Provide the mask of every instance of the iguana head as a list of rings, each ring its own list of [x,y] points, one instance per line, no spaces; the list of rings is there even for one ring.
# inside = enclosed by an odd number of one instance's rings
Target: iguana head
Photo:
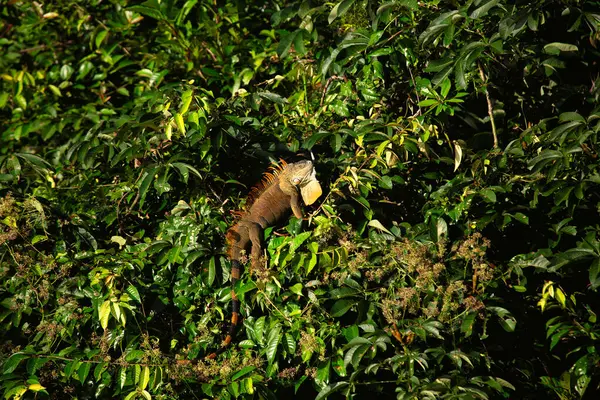
[[[316,171],[311,160],[303,160],[293,163],[287,164],[283,175],[285,175],[285,180],[289,182],[294,187],[299,188],[304,204],[309,205],[313,204],[322,194],[322,189],[316,177]]]

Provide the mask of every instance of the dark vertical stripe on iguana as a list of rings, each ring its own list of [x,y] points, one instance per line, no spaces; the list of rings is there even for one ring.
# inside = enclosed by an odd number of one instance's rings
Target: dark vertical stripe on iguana
[[[232,311],[231,324],[226,338],[232,339],[236,331],[239,320],[240,302],[235,292],[235,284],[240,280],[241,271],[240,262],[236,260],[232,261],[231,277],[231,281],[232,287],[231,291],[232,305]]]

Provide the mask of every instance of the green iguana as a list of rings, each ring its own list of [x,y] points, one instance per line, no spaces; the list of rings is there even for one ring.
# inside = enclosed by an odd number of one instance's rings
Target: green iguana
[[[231,323],[226,337],[220,349],[206,357],[211,359],[222,353],[232,341],[239,319],[240,302],[235,293],[234,289],[236,282],[240,279],[241,261],[244,252],[251,248],[250,258],[253,269],[258,265],[263,250],[261,238],[264,229],[275,224],[286,216],[291,208],[295,217],[301,219],[300,196],[306,205],[311,205],[319,198],[322,193],[321,187],[316,177],[316,173],[312,161],[306,160],[288,164],[280,159],[280,164],[272,168],[272,172],[266,173],[261,183],[252,189],[248,201],[249,209],[227,233],[226,238],[228,247],[227,256],[231,260],[232,310]]]

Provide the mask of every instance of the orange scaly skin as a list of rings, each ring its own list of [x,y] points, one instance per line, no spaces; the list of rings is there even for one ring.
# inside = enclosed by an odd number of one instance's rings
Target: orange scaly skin
[[[311,161],[303,161],[287,164],[282,159],[280,165],[272,169],[273,173],[266,173],[262,182],[253,189],[248,200],[250,208],[227,233],[226,238],[228,248],[227,255],[231,262],[231,286],[232,308],[231,325],[220,349],[206,357],[213,360],[218,354],[223,352],[232,341],[240,318],[240,303],[234,289],[236,282],[240,279],[242,255],[251,247],[251,264],[253,268],[258,266],[262,250],[262,243],[261,239],[264,229],[275,224],[283,219],[291,209],[295,217],[301,219],[302,213],[300,206],[300,190],[306,204],[311,204],[321,195],[321,189],[316,179],[313,166]],[[305,198],[304,187],[310,194]]]

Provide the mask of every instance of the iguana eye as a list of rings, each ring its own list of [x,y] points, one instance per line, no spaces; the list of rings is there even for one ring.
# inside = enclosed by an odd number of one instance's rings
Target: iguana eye
[[[300,183],[301,179],[298,177],[294,177],[292,180],[292,181],[294,185],[298,185]]]

